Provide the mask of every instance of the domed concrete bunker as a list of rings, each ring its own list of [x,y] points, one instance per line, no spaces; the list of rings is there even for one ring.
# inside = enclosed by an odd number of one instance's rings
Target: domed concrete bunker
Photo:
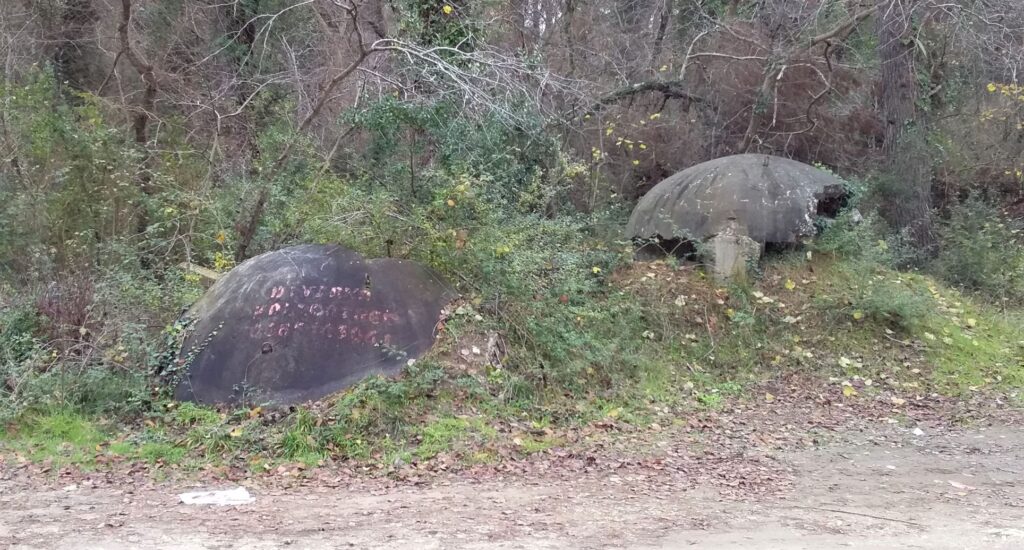
[[[367,260],[355,252],[333,245],[300,245],[257,256],[237,266],[218,280],[185,316],[193,323],[181,350],[175,398],[206,403],[267,403],[285,405],[323,398],[374,374],[396,374],[411,359],[418,358],[432,347],[442,310],[456,295],[434,272],[414,262],[395,259]]]
[[[716,277],[726,279],[745,272],[747,263],[757,259],[767,244],[795,244],[816,233],[815,218],[819,216],[834,217],[844,205],[848,193],[843,181],[825,171],[803,163],[780,157],[754,154],[743,154],[719,158],[690,167],[660,182],[637,203],[627,226],[627,235],[642,245],[638,252],[646,256],[653,247],[658,253],[691,252],[697,243],[707,244]]]

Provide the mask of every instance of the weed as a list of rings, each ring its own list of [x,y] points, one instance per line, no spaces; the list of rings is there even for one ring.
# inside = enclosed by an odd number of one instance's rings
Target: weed
[[[482,421],[477,419],[471,420],[453,417],[439,419],[429,423],[421,428],[418,435],[420,441],[413,454],[421,460],[427,460],[443,453],[450,453],[465,447],[481,446],[496,436],[496,431]]]
[[[301,408],[289,420],[290,424],[285,430],[280,443],[281,451],[284,457],[289,459],[316,462],[327,454],[321,440],[317,438],[318,432],[315,419],[308,409]]]

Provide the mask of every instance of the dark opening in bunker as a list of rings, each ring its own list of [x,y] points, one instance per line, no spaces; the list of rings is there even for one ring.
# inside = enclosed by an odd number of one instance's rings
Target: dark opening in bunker
[[[817,201],[816,212],[817,216],[833,219],[837,218],[842,211],[848,206],[849,200],[849,194],[846,190],[839,186],[827,186],[823,192],[815,195]]]

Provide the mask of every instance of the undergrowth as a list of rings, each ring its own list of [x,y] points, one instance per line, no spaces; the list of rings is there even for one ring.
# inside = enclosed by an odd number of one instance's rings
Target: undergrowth
[[[557,140],[535,127],[511,128],[497,120],[467,120],[453,104],[417,104],[387,98],[345,121],[371,137],[358,148],[342,148],[326,163],[284,123],[268,125],[257,137],[265,164],[290,142],[298,145],[273,180],[225,188],[209,185],[205,160],[192,155],[159,155],[146,162],[146,194],[138,188],[138,154],[99,100],[84,94],[77,103],[39,110],[51,98],[53,81],[39,78],[4,90],[17,97],[4,105],[20,154],[35,167],[22,186],[0,187],[0,421],[6,427],[1,447],[22,457],[95,467],[130,460],[184,471],[212,463],[241,463],[260,472],[286,460],[311,465],[343,459],[390,469],[430,461],[489,464],[571,444],[573,433],[597,426],[660,426],[753,397],[792,374],[808,377],[836,399],[925,394],[963,395],[976,391],[1015,392],[1023,381],[1020,309],[1024,292],[1019,228],[979,201],[954,208],[940,228],[941,252],[920,273],[898,271],[912,251],[868,209],[862,216],[851,208],[829,226],[811,248],[767,259],[754,280],[736,285],[716,285],[692,265],[671,262],[633,263],[631,244],[619,239],[627,211],[622,202],[593,200],[580,207],[578,182],[594,174]],[[221,272],[233,267],[232,217],[239,204],[251,200],[262,184],[270,188],[265,216],[252,241],[256,253],[296,243],[339,243],[373,258],[388,255],[420,261],[444,275],[463,295],[434,351],[392,379],[372,377],[322,402],[287,411],[261,408],[220,410],[173,402],[155,375],[176,353],[175,319],[203,292],[202,280],[180,265],[187,261]],[[493,362],[462,351],[495,334],[506,352]],[[432,159],[422,170],[386,159],[416,157],[426,142]],[[21,188],[57,189],[54,193],[19,193]],[[134,232],[140,219],[149,223],[144,233]]]

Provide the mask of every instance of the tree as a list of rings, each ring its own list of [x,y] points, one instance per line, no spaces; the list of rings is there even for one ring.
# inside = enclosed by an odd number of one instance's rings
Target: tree
[[[919,0],[877,0],[877,13],[876,18],[881,90],[879,96],[880,109],[886,130],[883,145],[886,177],[893,180],[889,188],[893,194],[884,210],[889,214],[890,221],[898,228],[906,231],[913,243],[925,250],[933,248],[935,241],[932,230],[931,171],[930,160],[920,144],[908,142],[908,137],[921,138],[926,130],[926,124],[916,108],[919,93],[916,83],[916,67],[914,61],[916,42],[912,34],[913,13],[921,6]]]

